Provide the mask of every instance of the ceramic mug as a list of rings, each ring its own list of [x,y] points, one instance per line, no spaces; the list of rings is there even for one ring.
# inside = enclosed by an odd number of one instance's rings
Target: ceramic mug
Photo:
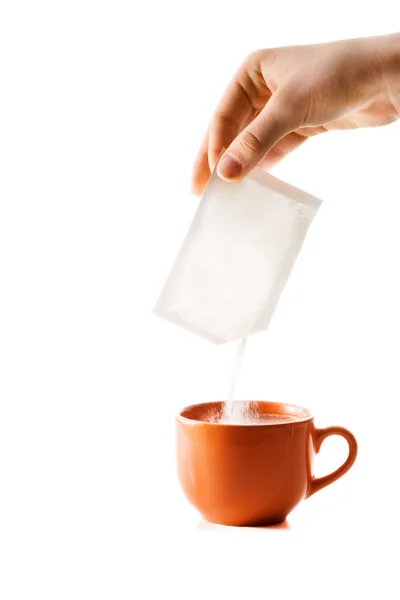
[[[176,433],[178,476],[186,497],[207,521],[224,525],[272,525],[283,521],[299,502],[332,483],[347,472],[354,463],[357,453],[357,443],[352,433],[342,427],[335,426],[324,428],[315,428],[313,415],[306,409],[294,405],[261,401],[253,401],[245,404],[259,415],[274,415],[273,421],[247,425],[215,422],[222,413],[224,402],[210,402],[186,407],[176,416]],[[348,456],[342,465],[332,473],[319,478],[313,476],[312,467],[315,454],[319,452],[323,440],[332,435],[344,436],[349,448]]]

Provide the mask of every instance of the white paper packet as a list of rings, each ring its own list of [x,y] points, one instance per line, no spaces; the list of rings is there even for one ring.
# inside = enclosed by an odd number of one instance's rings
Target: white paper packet
[[[199,206],[177,258],[154,309],[154,313],[214,343],[222,343],[242,338],[266,329],[298,255],[309,227],[321,203],[319,199],[278,179],[258,167],[242,180],[233,182],[225,182],[214,172],[200,201]]]

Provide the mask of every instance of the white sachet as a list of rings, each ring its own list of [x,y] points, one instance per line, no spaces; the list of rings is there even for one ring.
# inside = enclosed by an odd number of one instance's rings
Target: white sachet
[[[321,203],[319,199],[278,179],[258,167],[241,181],[226,182],[213,173],[202,198],[188,233],[154,310],[155,314],[183,327],[215,343],[222,343],[242,338],[266,329],[303,243],[308,229]]]

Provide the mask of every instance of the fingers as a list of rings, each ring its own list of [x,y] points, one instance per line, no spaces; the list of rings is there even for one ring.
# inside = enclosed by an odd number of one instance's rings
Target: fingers
[[[259,67],[259,55],[255,53],[249,57],[238,71],[228,86],[216,110],[202,144],[194,165],[192,177],[192,191],[198,195],[202,194],[210,176],[224,149],[228,147],[241,131],[249,124],[271,95],[269,90],[265,85],[260,99],[260,90],[257,90],[249,71],[253,71]]]
[[[233,80],[227,89],[213,117],[209,127],[204,137],[193,168],[192,177],[192,190],[194,194],[201,195],[210,177],[212,171],[221,155],[222,151],[228,147],[242,129],[249,124],[256,113],[244,88],[237,80]]]
[[[218,165],[218,175],[224,179],[237,179],[245,175],[262,161],[268,152],[276,146],[280,140],[300,127],[302,123],[302,117],[293,108],[290,98],[285,94],[277,92],[272,96],[258,116],[237,136],[228,148]],[[281,147],[283,153],[285,148],[289,149],[290,145],[299,142],[296,138],[284,142]],[[280,149],[277,145],[275,153],[279,155]]]
[[[200,196],[202,194],[211,174],[208,159],[208,149],[209,131],[208,128],[204,137],[193,167],[192,176],[192,192],[196,195]]]
[[[229,85],[220,102],[212,119],[210,126],[208,156],[210,169],[213,170],[223,150],[229,147],[231,143],[239,133],[254,111],[250,95],[250,90],[245,89],[252,86],[248,78],[244,77],[245,83],[241,84],[236,76]]]

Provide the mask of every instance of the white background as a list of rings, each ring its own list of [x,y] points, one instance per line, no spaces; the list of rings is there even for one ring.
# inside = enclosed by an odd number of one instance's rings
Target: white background
[[[178,1],[2,0],[0,7],[0,596],[2,600],[67,599],[248,598],[305,598],[396,597],[399,523],[398,458],[400,301],[399,170],[400,125],[360,132],[331,133],[309,142],[275,170],[275,174],[325,200],[268,332],[250,339],[239,393],[241,397],[287,401],[311,407],[318,426],[337,424],[351,428],[359,442],[359,459],[347,476],[295,508],[285,529],[230,529],[207,525],[184,499],[175,477],[174,414],[183,405],[226,396],[233,346],[217,348],[153,316],[152,308],[198,203],[189,193],[190,169],[204,129],[223,88],[243,58],[256,48],[392,32],[399,28],[400,8],[392,1],[288,2],[205,0],[199,3]],[[317,475],[336,468],[347,452],[339,439],[326,441],[316,463]]]

